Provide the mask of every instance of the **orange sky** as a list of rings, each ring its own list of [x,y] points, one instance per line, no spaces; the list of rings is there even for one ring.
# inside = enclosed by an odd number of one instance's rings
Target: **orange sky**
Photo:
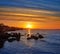
[[[0,8],[0,10],[2,10],[0,13],[0,23],[4,23],[5,25],[17,27],[21,28],[25,28],[26,25],[27,27],[27,23],[31,24],[32,26],[32,28],[36,29],[34,28],[41,29],[60,29],[60,21],[59,12],[52,11],[42,10],[33,9],[23,8]],[[24,10],[24,11],[23,12],[23,10]]]

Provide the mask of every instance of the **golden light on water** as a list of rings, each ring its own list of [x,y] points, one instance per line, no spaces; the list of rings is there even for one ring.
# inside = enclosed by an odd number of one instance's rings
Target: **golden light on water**
[[[24,26],[26,29],[27,27],[27,33],[30,34],[31,34],[31,29],[35,28],[32,26],[35,25],[31,22],[26,22]],[[29,34],[29,36],[30,36],[30,35]]]

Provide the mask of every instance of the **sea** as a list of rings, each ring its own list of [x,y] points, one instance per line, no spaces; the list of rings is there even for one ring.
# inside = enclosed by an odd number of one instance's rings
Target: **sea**
[[[0,49],[0,54],[60,54],[60,30],[58,29],[52,30],[51,28],[50,30],[46,29],[42,29],[38,30],[37,29],[35,30],[31,30],[31,34],[32,32],[34,34],[39,33],[44,36],[44,38],[36,40],[33,39],[27,40],[25,36],[22,36],[20,41],[16,41],[16,40],[12,42],[8,42],[8,41],[5,42],[3,47],[1,48]],[[14,32],[18,32],[16,33],[21,32],[19,33],[23,34],[27,33],[27,30],[21,30],[17,31],[12,31]],[[10,32],[11,32],[11,31],[10,30]]]

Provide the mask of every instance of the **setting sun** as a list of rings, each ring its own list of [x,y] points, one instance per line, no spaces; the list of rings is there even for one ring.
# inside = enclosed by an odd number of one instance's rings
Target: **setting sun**
[[[23,25],[23,28],[27,28],[32,29],[34,28],[34,23],[32,22],[25,22],[21,25]]]
[[[31,24],[27,24],[26,28],[32,28],[32,25]]]
[[[26,28],[32,28],[32,24],[31,23],[27,23],[26,26]]]

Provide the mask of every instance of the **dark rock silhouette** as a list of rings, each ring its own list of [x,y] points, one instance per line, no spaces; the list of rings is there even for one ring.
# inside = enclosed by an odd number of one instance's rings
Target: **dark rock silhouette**
[[[35,35],[32,34],[30,38],[28,33],[27,37],[28,35],[27,40],[34,39],[36,40],[44,38],[41,34],[38,33]]]
[[[37,34],[38,38],[41,38],[39,39],[44,38],[41,34],[37,33],[36,36]]]
[[[0,39],[0,48],[3,48],[5,41]]]
[[[9,38],[8,37],[8,42],[12,42],[16,40],[16,38],[11,38],[13,37]]]
[[[21,34],[20,33],[16,34],[18,33],[13,33],[13,35],[6,33],[0,33],[0,47],[1,49],[4,45],[5,41],[12,42],[16,40],[16,41],[20,41]]]

